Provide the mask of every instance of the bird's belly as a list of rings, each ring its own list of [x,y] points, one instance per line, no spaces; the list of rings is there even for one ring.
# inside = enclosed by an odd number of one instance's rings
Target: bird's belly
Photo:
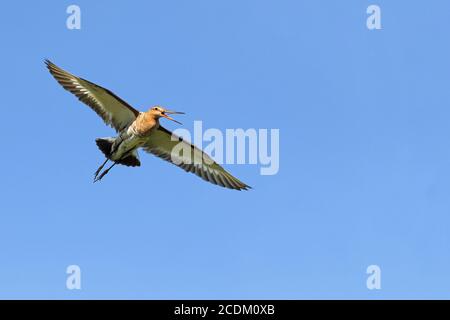
[[[143,139],[137,136],[133,135],[125,139],[118,145],[117,149],[113,152],[111,156],[111,160],[116,161],[121,159],[125,156],[129,154],[134,150],[140,147],[143,143]],[[121,139],[120,137],[117,139]]]

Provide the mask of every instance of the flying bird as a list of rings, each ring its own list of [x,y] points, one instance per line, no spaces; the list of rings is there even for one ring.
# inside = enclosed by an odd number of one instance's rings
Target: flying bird
[[[105,160],[95,173],[94,182],[101,180],[115,165],[119,164],[132,167],[137,167],[141,165],[137,149],[141,148],[147,152],[174,164],[187,171],[195,174],[208,182],[231,189],[246,190],[250,187],[233,176],[205,153],[193,145],[185,141],[160,125],[160,119],[164,118],[182,124],[170,116],[184,113],[168,110],[158,105],[152,107],[144,112],[140,112],[109,90],[82,78],[74,75],[58,67],[49,60],[44,61],[50,73],[62,87],[76,96],[79,100],[87,105],[101,117],[105,123],[115,129],[117,133],[116,137],[96,138],[96,144],[105,156]],[[179,143],[183,144],[181,150],[190,150],[190,154],[171,152]],[[103,170],[108,161],[112,162],[111,166]]]

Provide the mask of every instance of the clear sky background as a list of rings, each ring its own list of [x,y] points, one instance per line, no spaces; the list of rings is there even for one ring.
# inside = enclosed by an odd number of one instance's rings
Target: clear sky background
[[[0,22],[1,60],[2,155],[0,162],[0,298],[288,298],[450,298],[450,41],[450,3],[446,1],[297,1],[79,1],[11,1],[3,3]],[[110,89],[141,111],[156,103],[188,114],[179,118],[189,130],[195,120],[202,120],[204,128],[280,128],[280,170],[276,176],[261,176],[257,165],[227,165],[231,172],[255,189],[244,193],[217,187],[141,151],[142,168],[117,167],[100,183],[92,184],[93,173],[103,159],[93,139],[114,134],[93,112],[55,82],[42,63],[47,57],[61,67]],[[66,290],[66,266],[78,264],[82,271],[82,290]],[[381,7],[382,30],[369,31],[366,26],[366,8],[374,3]],[[66,7],[72,3],[81,6],[81,30],[66,29]],[[366,289],[366,268],[374,263],[382,269],[381,290]],[[166,128],[174,129],[181,126],[165,121]]]

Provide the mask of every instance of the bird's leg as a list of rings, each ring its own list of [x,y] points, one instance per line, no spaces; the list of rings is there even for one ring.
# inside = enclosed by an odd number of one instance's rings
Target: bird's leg
[[[98,175],[103,168],[109,160],[110,159],[106,159],[102,165],[96,170],[94,180],[95,181]]]
[[[94,183],[100,180],[114,167],[117,163],[118,162],[114,162],[108,169],[104,170],[100,176],[94,180]]]

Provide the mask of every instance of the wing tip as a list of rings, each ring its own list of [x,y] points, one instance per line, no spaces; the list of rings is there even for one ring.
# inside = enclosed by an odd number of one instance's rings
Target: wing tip
[[[251,186],[244,184],[241,186],[239,186],[239,190],[237,187],[235,190],[242,191],[249,191],[254,188],[251,187]]]
[[[58,66],[56,66],[53,62],[46,58],[45,60],[44,58],[44,63],[47,68],[52,75],[60,69]]]
[[[249,189],[253,189],[252,187],[244,183],[229,173],[230,172],[225,171],[224,174],[224,175],[227,179],[228,183],[231,187],[227,186],[227,188],[234,189],[234,190],[243,191],[241,190],[249,191]]]
[[[52,66],[53,65],[55,65],[47,58],[46,58],[42,61],[44,61],[44,63],[48,68]]]

